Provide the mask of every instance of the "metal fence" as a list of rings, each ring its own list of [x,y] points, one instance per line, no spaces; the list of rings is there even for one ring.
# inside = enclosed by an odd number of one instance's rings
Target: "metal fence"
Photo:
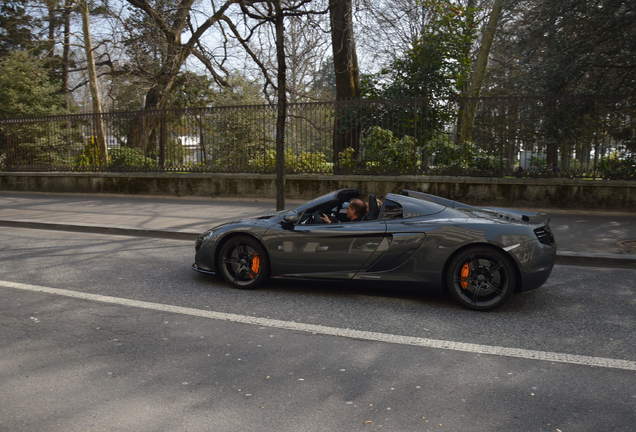
[[[402,174],[617,178],[636,179],[636,105],[627,98],[569,97],[560,98],[498,97],[448,101],[406,100],[370,100],[289,104],[286,122],[285,155],[286,173],[354,173],[395,175]],[[0,120],[0,171],[156,171],[274,173],[275,167],[276,106],[260,105],[86,114]],[[476,108],[470,135],[459,139],[457,132],[457,114],[471,104]],[[102,135],[108,156],[100,157],[99,144]]]

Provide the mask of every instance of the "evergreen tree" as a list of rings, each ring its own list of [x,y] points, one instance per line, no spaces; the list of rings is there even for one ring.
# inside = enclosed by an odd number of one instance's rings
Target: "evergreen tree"
[[[27,0],[4,0],[0,6],[0,57],[6,56],[10,51],[17,50],[23,50],[32,48],[35,42],[35,38],[33,34],[33,17],[26,12]]]
[[[25,51],[13,51],[0,60],[0,117],[40,116],[58,114],[63,111],[64,102],[63,96],[58,93],[59,85],[51,80],[44,61]]]

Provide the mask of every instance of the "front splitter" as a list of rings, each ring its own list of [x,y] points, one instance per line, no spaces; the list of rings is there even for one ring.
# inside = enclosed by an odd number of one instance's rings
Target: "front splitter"
[[[196,263],[192,265],[192,268],[193,270],[203,274],[212,275],[216,275],[216,272],[214,271],[203,269],[200,267],[199,267]]]

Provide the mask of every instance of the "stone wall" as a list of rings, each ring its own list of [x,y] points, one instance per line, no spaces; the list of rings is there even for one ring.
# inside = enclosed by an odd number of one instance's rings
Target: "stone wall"
[[[473,204],[488,204],[492,205],[572,208],[636,210],[636,181],[603,181],[560,179],[521,179],[465,177],[419,176],[378,176],[288,175],[286,183],[286,196],[291,199],[309,199],[338,188],[353,187],[365,192],[373,192],[379,195],[407,188],[422,191]],[[138,194],[154,195],[251,197],[275,198],[275,176],[270,174],[128,173],[20,173],[2,172],[0,176],[0,190],[15,191]]]

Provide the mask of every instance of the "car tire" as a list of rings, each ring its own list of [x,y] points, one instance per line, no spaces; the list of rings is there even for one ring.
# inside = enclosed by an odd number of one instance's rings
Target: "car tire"
[[[250,236],[244,235],[236,235],[224,242],[219,251],[217,261],[217,265],[218,273],[229,283],[236,288],[245,289],[254,289],[268,279],[270,266],[268,256],[265,250],[259,241]]]
[[[452,297],[464,307],[475,310],[491,310],[505,303],[516,289],[518,283],[514,264],[511,259],[502,252],[490,247],[474,246],[463,250],[452,258],[447,268],[446,281],[446,286]]]

